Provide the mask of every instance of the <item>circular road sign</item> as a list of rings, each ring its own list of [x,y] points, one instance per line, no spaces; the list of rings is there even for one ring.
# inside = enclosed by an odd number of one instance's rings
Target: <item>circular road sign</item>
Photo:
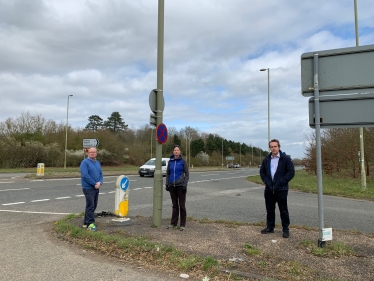
[[[167,141],[168,137],[168,133],[166,125],[162,123],[161,123],[157,126],[157,130],[156,130],[158,142],[161,144],[163,144]]]
[[[126,191],[128,189],[130,182],[128,177],[124,176],[120,179],[120,188],[124,191]]]

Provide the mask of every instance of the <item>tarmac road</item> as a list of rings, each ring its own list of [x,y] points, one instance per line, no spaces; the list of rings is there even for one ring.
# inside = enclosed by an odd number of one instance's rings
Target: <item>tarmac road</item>
[[[1,231],[0,248],[2,259],[0,280],[136,280],[181,280],[176,273],[168,275],[164,273],[151,272],[129,265],[110,260],[108,258],[72,247],[67,247],[65,242],[50,239],[48,232],[52,222],[62,219],[69,213],[81,213],[84,208],[84,199],[78,179],[44,180],[20,180],[2,177],[0,181],[0,227]],[[188,188],[187,203],[188,215],[197,218],[232,220],[252,222],[265,221],[265,210],[263,198],[263,186],[250,183],[244,180],[247,175],[258,173],[258,169],[242,169],[234,171],[198,173],[191,173],[191,181]],[[374,202],[328,196],[324,196],[325,224],[334,228],[358,230],[367,233],[374,232],[372,221],[374,212]],[[290,191],[289,205],[292,224],[318,227],[317,202],[317,195]],[[152,193],[153,178],[141,178],[137,176],[131,176],[130,205],[129,209],[131,217],[135,215],[152,216]],[[115,177],[106,177],[100,194],[98,211],[111,211],[114,206],[114,188]],[[170,217],[171,209],[170,199],[167,192],[164,192],[163,218]]]
[[[135,281],[152,281],[169,280],[167,281],[182,280],[178,277],[173,277],[163,272],[151,272],[98,255],[82,249],[70,246],[65,242],[57,241],[49,236],[48,232],[51,228],[51,222],[62,219],[66,215],[52,214],[18,213],[4,212],[0,212],[0,224],[1,234],[0,238],[1,268],[0,280],[5,281],[17,281],[34,280],[45,281],[49,280],[62,281],[72,280],[89,281],[95,281],[99,280],[112,281],[130,280]]]

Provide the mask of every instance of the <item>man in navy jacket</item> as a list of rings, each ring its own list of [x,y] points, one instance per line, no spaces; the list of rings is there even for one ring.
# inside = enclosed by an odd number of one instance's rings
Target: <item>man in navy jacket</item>
[[[260,231],[263,234],[274,233],[275,223],[275,214],[276,202],[278,206],[282,223],[283,237],[285,238],[289,238],[289,228],[290,222],[287,202],[288,190],[288,182],[295,176],[295,169],[290,157],[280,150],[280,145],[279,140],[274,139],[269,142],[270,154],[264,158],[260,170],[260,176],[265,185],[264,195],[267,214],[266,224],[267,224],[266,228]]]

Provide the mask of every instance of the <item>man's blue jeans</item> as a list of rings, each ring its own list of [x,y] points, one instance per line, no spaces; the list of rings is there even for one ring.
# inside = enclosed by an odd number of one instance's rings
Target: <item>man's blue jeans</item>
[[[95,216],[94,212],[95,212],[97,206],[99,193],[99,189],[91,188],[83,188],[83,195],[84,193],[86,199],[86,203],[85,214],[83,223],[87,225],[88,225],[95,222]]]

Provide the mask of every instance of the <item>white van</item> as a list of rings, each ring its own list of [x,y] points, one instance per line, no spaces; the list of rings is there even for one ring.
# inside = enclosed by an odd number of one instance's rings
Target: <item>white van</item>
[[[148,160],[145,164],[140,167],[138,172],[140,176],[140,177],[144,177],[145,175],[150,176],[154,176],[156,160],[156,158],[151,158],[153,159]],[[166,175],[166,173],[167,165],[170,159],[168,158],[162,158],[162,167],[161,167],[163,176],[164,175]]]

